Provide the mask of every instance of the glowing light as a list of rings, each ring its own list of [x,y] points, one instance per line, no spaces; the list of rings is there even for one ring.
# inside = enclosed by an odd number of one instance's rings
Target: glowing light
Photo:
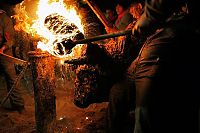
[[[33,35],[40,39],[40,40],[37,44],[37,48],[41,49],[42,51],[46,51],[55,56],[61,58],[65,58],[70,59],[75,57],[76,56],[77,58],[77,51],[72,50],[72,51],[69,55],[69,51],[66,50],[64,44],[66,44],[67,40],[72,40],[77,37],[78,34],[84,34],[83,26],[81,22],[80,16],[79,16],[74,8],[70,6],[67,7],[63,2],[63,0],[58,0],[55,2],[50,2],[50,0],[39,0],[38,7],[38,8],[36,12],[37,18],[36,20],[32,20],[26,15],[25,11],[25,7],[23,3],[19,5],[18,10],[19,15],[14,16],[14,18],[19,21],[18,22],[16,26],[15,24],[15,29],[18,30],[22,30]],[[82,47],[82,45],[78,45],[75,47]],[[78,48],[78,52],[79,50],[81,48]]]
[[[82,26],[80,17],[76,13],[75,9],[70,7],[68,8],[64,5],[63,0],[58,1],[60,2],[55,2],[49,3],[49,1],[47,0],[40,0],[38,7],[38,9],[37,14],[39,18],[36,20],[32,26],[32,28],[36,29],[37,34],[43,37],[44,38],[42,41],[38,42],[38,48],[42,49],[43,51],[47,51],[53,55],[62,58],[67,57],[69,56],[62,42],[66,40],[67,39],[71,39],[72,41],[74,36],[80,32],[84,34],[83,26]]]

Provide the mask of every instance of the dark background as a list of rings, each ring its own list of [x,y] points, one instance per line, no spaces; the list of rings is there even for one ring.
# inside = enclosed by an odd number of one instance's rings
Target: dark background
[[[99,7],[102,11],[104,11],[109,8],[110,9],[116,10],[115,9],[115,7],[118,2],[121,2],[130,3],[134,0],[94,0],[95,2]]]

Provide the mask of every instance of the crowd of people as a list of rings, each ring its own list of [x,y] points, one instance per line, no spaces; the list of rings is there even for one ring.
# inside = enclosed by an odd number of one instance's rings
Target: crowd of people
[[[132,29],[132,36],[137,39],[144,38],[144,40],[139,44],[141,47],[137,56],[132,62],[124,75],[123,79],[118,82],[111,88],[108,111],[108,132],[111,133],[121,132],[148,133],[171,133],[184,132],[197,133],[199,129],[198,128],[199,120],[198,116],[199,108],[199,95],[198,90],[199,86],[197,83],[198,79],[194,77],[194,74],[199,74],[197,54],[197,46],[196,42],[198,42],[199,32],[198,7],[196,1],[165,0],[157,1],[151,0],[149,1],[145,1],[144,12],[134,25]],[[130,127],[127,126],[128,115],[132,107],[134,110],[135,118],[134,131],[129,130]]]
[[[118,1],[116,4],[115,9],[115,13],[116,11],[117,16],[113,24],[113,28],[106,27],[106,32],[108,33],[112,33],[117,31],[126,29],[127,25],[132,22],[134,18],[132,16],[129,12],[129,7],[128,3],[122,1]],[[113,14],[115,14],[114,12]]]

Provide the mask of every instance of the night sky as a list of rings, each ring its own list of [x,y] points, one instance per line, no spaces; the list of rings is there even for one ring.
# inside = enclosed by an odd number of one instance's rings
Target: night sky
[[[115,10],[116,3],[119,1],[123,1],[129,3],[134,0],[94,0],[97,5],[98,5],[100,9],[104,10],[108,8],[114,9]]]

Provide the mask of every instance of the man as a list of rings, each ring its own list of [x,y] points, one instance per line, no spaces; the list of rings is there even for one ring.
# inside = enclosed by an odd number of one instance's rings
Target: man
[[[147,39],[143,45],[138,56],[131,65],[128,70],[128,76],[118,84],[118,90],[123,90],[129,93],[131,92],[135,102],[135,125],[134,133],[175,133],[179,132],[186,133],[198,133],[198,120],[199,96],[198,89],[200,88],[198,84],[198,78],[195,78],[194,75],[199,75],[198,51],[198,45],[194,42],[198,42],[200,30],[198,17],[199,19],[198,9],[196,1],[188,2],[189,14],[182,16],[173,16],[185,3],[185,1],[180,0],[162,0],[158,1],[150,0],[145,3],[145,10],[143,14],[137,22],[133,29],[133,36],[138,37],[147,37]],[[112,95],[111,100],[116,105],[124,105],[122,106],[111,106],[110,110],[111,114],[116,114],[115,118],[119,119],[127,116],[127,111],[123,107],[131,106],[130,102],[127,106],[127,98],[128,94],[124,95],[124,98],[119,98],[117,94],[116,95]],[[120,131],[118,129],[114,132]]]
[[[5,11],[1,10],[0,11],[0,53],[4,53],[9,55],[12,56],[12,47],[14,43],[14,30],[12,21],[10,17],[8,16],[7,15]],[[0,59],[0,72],[5,75],[5,79],[7,84],[7,90],[9,91],[14,83],[14,80],[15,82],[17,76],[15,71],[14,64],[10,64],[7,60],[4,60]],[[11,110],[15,110],[19,112],[20,113],[24,111],[24,101],[22,97],[21,96],[20,91],[18,88],[14,88],[14,89],[10,97],[11,109]]]
[[[132,22],[134,18],[132,16],[129,12],[128,8],[129,8],[128,2],[126,1],[118,1],[118,2],[115,7],[116,8],[117,18],[115,21],[114,26],[114,28],[110,28],[106,27],[106,32],[108,33],[112,33],[122,30],[126,29],[127,26]]]
[[[114,24],[116,19],[116,15],[113,9],[109,8],[107,10],[106,8],[105,16],[109,22],[112,22],[110,23]]]
[[[198,133],[198,118],[199,98],[200,96],[198,90],[200,87],[198,84],[198,78],[195,78],[194,75],[200,75],[198,59],[198,41],[200,36],[198,7],[196,1],[187,1],[189,13],[184,16],[174,16],[175,12],[180,9],[184,5],[186,1],[180,0],[148,0],[145,5],[145,9],[144,13],[133,29],[133,35],[138,37],[142,36],[146,36],[148,37],[146,41],[143,45],[137,58],[131,65],[128,71],[129,76],[128,79],[131,79],[134,85],[133,89],[136,91],[135,124],[135,128],[134,133]]]
[[[118,56],[122,58],[116,58],[118,59],[113,58],[113,60],[116,60],[117,64],[113,64],[116,65],[112,67],[112,71],[116,69],[117,70],[112,73],[114,73],[112,79],[113,79],[117,78],[114,85],[112,87],[110,91],[109,99],[108,112],[108,133],[114,133],[119,132],[128,133],[132,132],[134,128],[131,124],[135,123],[134,122],[134,118],[132,116],[134,108],[134,98],[135,98],[133,89],[134,85],[133,83],[127,80],[123,80],[124,76],[124,74],[131,63],[137,56],[139,52],[141,46],[139,46],[143,43],[144,39],[145,38],[140,38],[140,39],[133,36],[123,36],[117,38],[115,43],[113,44],[108,44],[104,45],[106,49],[107,47],[111,49],[111,50],[107,49],[107,51],[113,51],[116,49],[117,52],[112,52],[114,53],[118,53]],[[141,16],[143,12],[143,6],[142,2],[137,1],[133,1],[135,2],[132,2],[129,10],[130,14],[136,19],[125,28],[128,29],[132,29],[135,24],[137,21]],[[114,44],[120,46],[114,48]],[[115,57],[113,53],[111,57]]]

